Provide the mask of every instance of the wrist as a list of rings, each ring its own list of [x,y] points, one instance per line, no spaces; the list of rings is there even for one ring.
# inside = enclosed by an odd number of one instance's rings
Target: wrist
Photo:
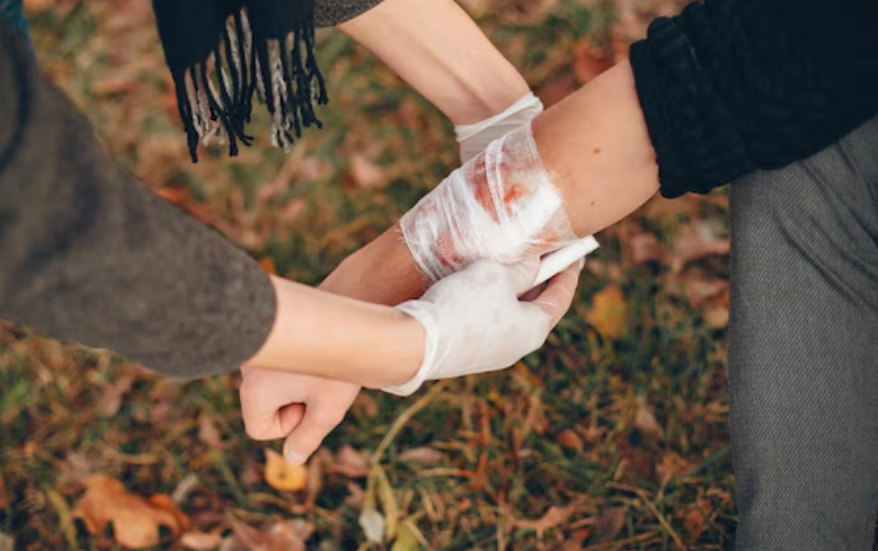
[[[423,359],[425,332],[416,320],[396,308],[363,302],[325,292],[274,276],[272,280],[276,292],[278,305],[275,322],[267,340],[259,351],[244,365],[318,376],[350,382],[373,388],[397,384],[410,380],[416,373]]]
[[[394,225],[375,240],[345,259],[336,270],[332,272],[320,286],[322,290],[378,304],[395,305],[410,299],[419,298],[429,285],[429,280],[420,273],[415,262],[404,241],[398,225]]]
[[[391,369],[384,370],[375,382],[373,388],[403,387],[417,376],[424,361],[426,349],[427,336],[424,326],[414,317],[402,310],[394,308],[395,326],[394,332],[398,335],[393,341],[400,344],[395,348],[406,351],[395,358]]]

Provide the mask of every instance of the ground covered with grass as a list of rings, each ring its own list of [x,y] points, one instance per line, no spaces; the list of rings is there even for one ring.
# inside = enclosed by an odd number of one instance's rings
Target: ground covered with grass
[[[305,472],[286,472],[269,452],[279,446],[251,441],[244,435],[237,402],[238,375],[187,382],[160,379],[114,356],[36,337],[9,325],[0,326],[0,550],[122,550],[128,531],[159,527],[160,542],[150,549],[292,550],[299,549],[657,550],[730,548],[735,526],[727,427],[726,352],[728,249],[727,202],[724,193],[669,201],[656,198],[630,218],[599,235],[603,247],[588,263],[577,303],[550,338],[548,347],[505,372],[433,385],[406,400],[366,391]],[[288,155],[269,147],[265,120],[257,120],[258,145],[229,160],[220,146],[190,164],[147,0],[29,1],[36,50],[46,70],[88,114],[114,157],[161,195],[236,241],[270,270],[307,283],[318,283],[340,260],[378,235],[458,163],[450,124],[375,59],[337,32],[321,35],[321,53],[333,103],[323,109],[324,131],[309,131]],[[652,16],[675,9],[671,0],[462,0],[547,104],[557,101],[624,54]],[[129,516],[104,524],[85,488],[100,498],[114,492]],[[372,528],[383,522],[383,543],[369,543],[359,518]]]

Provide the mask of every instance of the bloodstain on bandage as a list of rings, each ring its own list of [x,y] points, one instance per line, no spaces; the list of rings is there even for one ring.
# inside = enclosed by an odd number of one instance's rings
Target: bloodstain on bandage
[[[577,238],[572,229],[563,207],[563,199],[541,161],[529,125],[494,141],[481,153],[451,174],[402,218],[401,225],[406,242],[416,262],[425,275],[434,280],[460,269],[480,258],[510,263],[550,252]]]

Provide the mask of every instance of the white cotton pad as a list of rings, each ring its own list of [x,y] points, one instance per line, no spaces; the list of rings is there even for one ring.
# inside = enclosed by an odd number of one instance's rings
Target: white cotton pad
[[[536,279],[534,283],[534,287],[547,281],[573,264],[578,260],[584,257],[598,248],[599,244],[593,235],[577,240],[553,252],[546,255],[542,258]]]

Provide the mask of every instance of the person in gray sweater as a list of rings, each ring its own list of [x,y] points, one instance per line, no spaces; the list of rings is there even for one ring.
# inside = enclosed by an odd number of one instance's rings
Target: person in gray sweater
[[[246,427],[252,435],[266,436],[259,422],[281,423],[285,428],[319,426],[320,439],[331,429],[363,385],[401,393],[400,384],[506,367],[538,346],[571,303],[581,265],[572,266],[546,287],[537,301],[519,301],[528,278],[536,275],[536,263],[520,266],[482,265],[436,286],[419,301],[383,301],[354,280],[325,292],[264,273],[255,261],[210,228],[204,227],[156,195],[109,159],[84,116],[40,71],[20,25],[8,26],[0,19],[0,194],[0,317],[55,338],[114,351],[169,377],[194,377],[229,372],[245,366],[245,390],[265,373],[296,372],[295,380],[285,380],[287,392],[301,393],[293,407],[266,413],[263,400],[243,398]],[[478,122],[513,102],[527,87],[515,69],[504,60],[461,9],[450,3],[435,3],[435,10],[420,10],[405,1],[388,2],[362,16],[378,1],[316,2],[313,16],[319,24],[338,24],[360,42],[379,50],[388,32],[410,46],[382,56],[435,101],[457,123]],[[247,38],[238,50],[254,53],[238,65],[256,68],[260,24],[251,10]],[[515,86],[487,94],[473,84],[477,68],[495,66],[493,76]],[[488,272],[502,296],[478,293],[467,301],[459,300]],[[181,94],[183,106],[210,98],[210,110],[219,98],[206,86],[188,96]],[[413,21],[423,27],[432,16],[450,23],[431,32],[411,33]],[[452,32],[467,30],[457,49],[446,47]],[[273,74],[257,84],[263,89],[288,75]],[[221,112],[183,123],[223,117],[232,109],[227,102]],[[289,458],[302,460],[313,448],[288,452]],[[429,304],[430,320],[410,313]],[[439,49],[447,53],[431,64],[421,63]],[[462,334],[466,323],[483,328],[480,333]],[[200,14],[209,4],[189,4]],[[229,94],[249,102],[238,88]],[[425,280],[417,294],[407,298],[418,299],[427,286]],[[160,24],[164,13],[156,2]],[[183,4],[165,3],[172,10]],[[436,355],[436,349],[455,354]],[[258,85],[251,79],[251,95]]]

